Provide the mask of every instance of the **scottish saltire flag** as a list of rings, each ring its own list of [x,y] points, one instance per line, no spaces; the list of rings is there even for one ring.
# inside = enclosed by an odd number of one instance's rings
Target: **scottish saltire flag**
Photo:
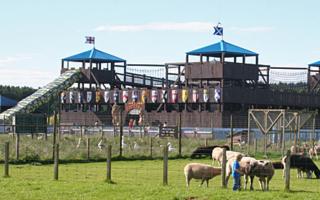
[[[223,26],[222,28],[221,23],[218,23],[217,26],[214,26],[214,34],[213,32],[214,35],[223,36]]]
[[[89,36],[84,37],[86,38],[86,39],[85,43],[94,44],[95,44],[95,37]]]

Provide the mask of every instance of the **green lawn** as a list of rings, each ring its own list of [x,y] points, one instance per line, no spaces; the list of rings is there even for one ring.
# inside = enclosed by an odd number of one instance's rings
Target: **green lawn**
[[[277,170],[275,175],[270,185],[270,192],[261,192],[256,179],[255,182],[255,192],[248,191],[232,192],[230,183],[228,189],[223,189],[220,187],[221,179],[221,175],[210,181],[209,188],[203,187],[199,188],[199,181],[191,180],[191,186],[188,190],[185,185],[185,179],[183,173],[183,168],[186,163],[193,162],[211,163],[210,159],[195,160],[181,159],[169,160],[169,186],[162,186],[162,170],[163,162],[159,160],[131,161],[116,161],[112,162],[112,179],[115,183],[111,184],[105,182],[106,170],[106,163],[61,164],[59,170],[60,174],[59,181],[53,181],[53,165],[10,165],[10,177],[6,178],[0,177],[0,199],[74,199],[180,199],[194,199],[190,197],[198,199],[295,199],[320,199],[320,180],[314,179],[296,179],[296,170],[292,170],[291,188],[292,192],[289,193],[283,192],[284,184],[281,170]],[[0,172],[3,173],[3,166],[1,163]]]

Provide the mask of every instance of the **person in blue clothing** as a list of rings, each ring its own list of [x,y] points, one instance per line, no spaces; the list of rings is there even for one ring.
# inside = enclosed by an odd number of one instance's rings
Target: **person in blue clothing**
[[[232,169],[233,183],[233,191],[237,191],[238,189],[240,192],[241,186],[240,182],[241,178],[242,173],[243,174],[240,170],[240,164],[239,162],[241,161],[242,157],[241,153],[240,155],[239,153],[236,157],[236,158],[232,165]]]

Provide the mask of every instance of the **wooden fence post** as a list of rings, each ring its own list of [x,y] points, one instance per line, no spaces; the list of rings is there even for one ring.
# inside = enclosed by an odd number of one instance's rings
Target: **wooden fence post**
[[[223,148],[223,152],[222,156],[223,154],[222,160],[221,179],[222,188],[226,188],[226,148]]]
[[[290,191],[290,164],[291,164],[290,162],[291,154],[290,150],[288,150],[286,156],[287,157],[286,162],[285,177],[285,191]]]
[[[5,153],[4,158],[4,177],[9,177],[9,142],[6,142],[5,144],[4,155]]]
[[[18,133],[15,134],[16,138],[15,149],[16,156],[16,160],[19,160],[19,153],[20,139],[20,134]]]
[[[257,153],[257,151],[258,141],[256,137],[254,140],[254,155],[258,154]]]
[[[208,138],[205,138],[205,147],[209,146],[208,145]]]
[[[166,144],[163,149],[163,185],[168,185],[168,147]]]
[[[178,148],[179,152],[179,157],[181,157],[182,153],[182,140],[181,142],[182,137],[181,122],[181,112],[179,112],[178,125],[178,140],[179,138],[178,144],[179,142],[178,146],[179,144]]]
[[[152,159],[153,155],[153,139],[151,135],[150,137],[150,156]]]
[[[83,136],[83,126],[81,124],[80,129],[80,137],[82,140]]]
[[[56,158],[54,158],[55,156],[56,141],[57,137],[56,139],[57,131],[57,113],[58,112],[54,111],[54,122],[53,126],[54,124],[53,129],[53,156],[52,154],[53,158],[54,159]]]
[[[231,113],[230,118],[230,150],[233,151],[233,116]]]
[[[48,132],[49,118],[47,114],[46,115],[46,123],[44,129],[44,138],[46,142],[48,138]]]
[[[122,109],[120,109],[120,143],[119,141],[120,145],[119,143],[120,147],[119,152],[119,157],[122,157],[122,153],[123,147],[122,146],[123,140],[122,142],[123,130],[123,122]]]
[[[57,144],[55,145],[55,149],[54,164],[54,180],[58,180],[58,175],[59,175],[58,171],[59,161],[59,144]]]
[[[87,161],[91,160],[90,159],[90,139],[88,136],[87,141]]]
[[[106,181],[109,183],[111,183],[111,157],[112,157],[111,155],[112,145],[109,144],[107,147],[107,174]]]
[[[250,146],[251,140],[250,133],[251,129],[250,131],[251,127],[251,122],[250,124],[251,118],[251,112],[249,109],[248,118],[248,126],[247,141],[248,144],[247,149],[247,153],[249,156],[250,150]]]

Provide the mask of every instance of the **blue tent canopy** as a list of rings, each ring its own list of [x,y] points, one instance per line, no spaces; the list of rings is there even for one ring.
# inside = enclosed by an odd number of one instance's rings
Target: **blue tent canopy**
[[[249,50],[243,48],[224,41],[225,40],[221,40],[220,42],[207,46],[188,52],[187,51],[187,55],[197,55],[217,57],[221,57],[222,53],[224,53],[224,57],[232,57],[253,56],[257,56],[258,54]]]
[[[63,61],[82,62],[87,62],[104,63],[114,63],[119,62],[123,62],[127,61],[123,59],[115,56],[93,48],[94,49],[90,50],[74,55],[63,59]]]
[[[318,67],[320,67],[320,61],[319,61],[309,64],[309,67],[313,66]]]
[[[3,96],[1,94],[0,96],[0,106],[3,107],[11,107],[16,105],[17,103],[17,101],[11,99]]]

